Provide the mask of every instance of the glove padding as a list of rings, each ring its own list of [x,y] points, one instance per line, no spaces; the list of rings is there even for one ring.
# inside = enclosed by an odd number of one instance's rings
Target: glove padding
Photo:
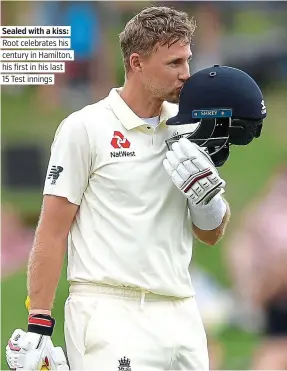
[[[172,144],[172,151],[168,151],[163,162],[164,167],[176,186],[189,200],[194,205],[207,205],[216,194],[224,192],[225,182],[219,175],[209,155],[205,151],[205,150],[194,143],[190,142],[187,138],[181,138],[179,141]]]
[[[20,329],[16,329],[13,333],[6,347],[6,359],[10,369],[19,370],[39,371],[44,365],[50,370],[55,370],[64,371],[69,370],[64,352],[61,347],[54,347],[50,337],[30,332],[25,332]]]

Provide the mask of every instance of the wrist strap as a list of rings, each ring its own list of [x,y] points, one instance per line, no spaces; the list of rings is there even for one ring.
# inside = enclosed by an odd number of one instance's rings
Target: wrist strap
[[[28,317],[28,332],[31,332],[43,335],[50,336],[52,335],[55,324],[55,319],[48,315],[40,314],[30,314]]]
[[[213,230],[220,226],[224,217],[226,213],[227,207],[226,202],[222,198],[220,194],[218,194],[206,205],[199,206],[195,206],[188,200],[188,204],[190,211],[191,217],[193,224],[202,230]]]

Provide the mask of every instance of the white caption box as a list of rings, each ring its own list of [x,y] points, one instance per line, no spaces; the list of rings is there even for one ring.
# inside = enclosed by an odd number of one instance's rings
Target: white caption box
[[[48,38],[0,38],[0,49],[29,49],[33,48],[40,49],[69,49],[71,46],[71,42],[70,38],[52,38],[46,37]]]
[[[53,74],[42,74],[38,75],[34,74],[33,75],[27,74],[21,74],[23,75],[15,74],[1,74],[0,77],[1,81],[1,85],[54,85],[55,77]]]
[[[67,51],[53,50],[46,51],[38,50],[25,50],[27,51],[19,50],[0,50],[0,61],[16,61],[14,60],[25,61],[41,60],[48,61],[74,61],[74,51],[72,50]]]
[[[0,72],[3,73],[23,73],[30,72],[36,73],[43,72],[64,73],[65,71],[65,63],[63,62],[0,62]]]
[[[71,26],[0,26],[0,37],[26,36],[41,37],[45,36],[54,37],[71,37]]]

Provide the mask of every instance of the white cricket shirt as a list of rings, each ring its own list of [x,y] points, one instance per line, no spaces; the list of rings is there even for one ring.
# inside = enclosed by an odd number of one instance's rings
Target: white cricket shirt
[[[107,98],[71,114],[60,124],[51,148],[51,155],[43,193],[65,197],[72,203],[80,205],[70,232],[68,252],[68,280],[79,282],[93,282],[121,286],[137,287],[154,293],[179,297],[188,297],[194,294],[188,269],[192,254],[192,227],[187,205],[187,200],[171,181],[162,164],[167,150],[165,140],[180,130],[178,126],[174,127],[165,125],[165,120],[177,114],[179,106],[164,102],[160,118],[160,124],[155,128],[150,127],[144,120],[135,115],[122,99],[116,89],[112,89]]]

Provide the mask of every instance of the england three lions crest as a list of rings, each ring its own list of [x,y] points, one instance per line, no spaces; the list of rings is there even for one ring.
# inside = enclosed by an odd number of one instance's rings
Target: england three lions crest
[[[129,359],[125,357],[124,357],[120,359],[119,362],[118,370],[121,371],[132,371],[130,365],[130,359]]]

